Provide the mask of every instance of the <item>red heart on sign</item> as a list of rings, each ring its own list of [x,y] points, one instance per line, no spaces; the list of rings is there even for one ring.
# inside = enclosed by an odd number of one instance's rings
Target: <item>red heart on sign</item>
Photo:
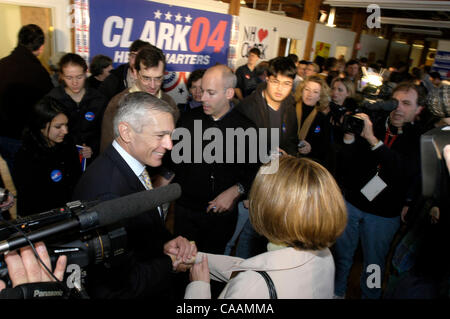
[[[268,35],[268,30],[259,29],[258,33],[258,37],[261,43],[263,40],[263,39],[267,37]]]

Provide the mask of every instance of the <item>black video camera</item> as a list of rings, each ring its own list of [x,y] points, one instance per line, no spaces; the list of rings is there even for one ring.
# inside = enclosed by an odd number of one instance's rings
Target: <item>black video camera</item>
[[[113,256],[116,257],[121,255],[125,252],[127,236],[124,228],[117,225],[109,226],[85,232],[81,232],[76,229],[65,231],[55,231],[55,234],[46,240],[46,244],[53,266],[60,255],[67,255],[67,265],[75,264],[82,268],[84,268],[91,264],[97,264],[109,262]],[[58,224],[63,224],[75,218],[82,213],[98,204],[98,201],[87,202],[75,201],[68,203],[63,207],[18,219],[11,222],[0,221],[0,241],[10,239],[21,236],[21,232],[28,234],[45,229],[56,229]],[[6,265],[3,261],[3,253],[0,256],[0,278],[6,278],[8,273]],[[84,277],[81,277],[81,283],[84,283]]]
[[[343,121],[342,128],[345,133],[352,133],[356,135],[360,135],[362,132],[364,128],[364,120],[363,120],[359,118],[354,115],[347,114],[346,116],[345,114]]]

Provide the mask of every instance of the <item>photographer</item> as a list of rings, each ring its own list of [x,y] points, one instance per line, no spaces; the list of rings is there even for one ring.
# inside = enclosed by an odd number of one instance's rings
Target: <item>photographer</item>
[[[365,123],[360,135],[349,132],[344,135],[344,144],[338,155],[338,170],[337,177],[346,198],[349,216],[348,223],[343,235],[337,241],[335,247],[336,274],[335,285],[335,297],[345,297],[347,280],[353,261],[353,255],[361,238],[363,254],[363,270],[361,278],[361,287],[363,298],[379,298],[381,294],[381,283],[370,289],[367,284],[367,279],[371,272],[366,268],[370,265],[377,265],[380,271],[379,282],[382,282],[386,259],[392,240],[400,225],[400,215],[404,218],[412,201],[420,191],[420,163],[420,129],[413,121],[423,108],[424,102],[417,87],[410,83],[401,83],[393,90],[393,99],[398,100],[398,107],[391,112],[387,118],[379,118],[373,123],[367,114],[359,113],[355,115]]]
[[[55,281],[54,275],[60,282],[63,278],[67,262],[67,256],[60,256],[58,259],[52,277],[39,262],[30,246],[25,247],[20,249],[20,254],[16,251],[9,252],[3,256],[8,267],[8,271],[12,284],[12,288],[6,288],[6,283],[0,280],[0,299],[16,299],[20,297],[20,290],[14,288],[24,288],[29,284],[36,283],[35,287],[39,287],[39,283]],[[39,256],[46,266],[51,270],[50,258],[44,243],[42,242],[35,243],[35,248]]]

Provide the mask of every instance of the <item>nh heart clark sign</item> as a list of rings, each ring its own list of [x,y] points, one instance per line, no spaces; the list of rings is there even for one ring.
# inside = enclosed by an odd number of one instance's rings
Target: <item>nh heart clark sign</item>
[[[269,29],[260,28],[256,26],[244,26],[244,37],[242,41],[241,52],[241,57],[243,58],[248,57],[248,51],[254,47],[258,48],[261,52],[261,59],[266,59],[266,52],[268,47]]]

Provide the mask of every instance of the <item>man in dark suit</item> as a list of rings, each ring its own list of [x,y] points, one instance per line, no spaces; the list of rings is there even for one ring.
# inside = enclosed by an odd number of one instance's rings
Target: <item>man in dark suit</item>
[[[145,92],[135,92],[127,95],[121,102],[114,120],[114,131],[115,139],[105,152],[92,163],[82,177],[75,190],[73,198],[81,200],[106,200],[153,188],[145,166],[156,167],[160,165],[164,153],[172,148],[171,134],[174,129],[176,110],[165,102]],[[174,276],[173,270],[185,270],[186,262],[196,254],[196,246],[181,236],[174,238],[164,226],[164,213],[162,209],[154,210],[127,220],[124,224],[127,234],[127,253],[108,267],[101,265],[92,266],[88,271],[88,283],[87,290],[90,296],[96,298],[136,298],[170,295]]]
[[[7,163],[12,174],[14,156],[21,146],[22,132],[30,119],[32,107],[54,87],[49,74],[39,61],[38,56],[44,51],[44,42],[45,38],[42,30],[39,26],[32,24],[21,27],[18,36],[18,45],[10,55],[0,60],[0,153]]]

